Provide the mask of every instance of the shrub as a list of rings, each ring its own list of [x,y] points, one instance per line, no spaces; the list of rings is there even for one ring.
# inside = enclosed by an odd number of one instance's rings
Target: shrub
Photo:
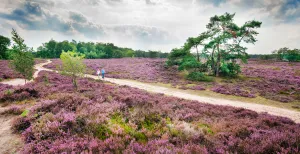
[[[25,117],[20,117],[16,118],[13,122],[12,127],[13,132],[18,133],[20,133],[24,131],[31,126],[30,119]]]
[[[197,81],[212,82],[214,79],[211,77],[207,76],[204,74],[200,72],[192,72],[188,74],[187,79],[193,81]]]

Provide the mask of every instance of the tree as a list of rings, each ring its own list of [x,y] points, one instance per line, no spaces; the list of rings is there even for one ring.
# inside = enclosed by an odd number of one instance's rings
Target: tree
[[[209,22],[206,26],[211,37],[210,41],[205,48],[206,50],[211,49],[212,51],[211,58],[212,56],[212,68],[214,68],[214,74],[218,77],[220,73],[221,67],[230,66],[226,63],[231,63],[236,66],[236,59],[240,59],[245,60],[247,55],[245,47],[241,46],[241,43],[250,43],[254,44],[257,40],[256,41],[255,37],[258,33],[254,29],[260,27],[262,23],[258,21],[248,21],[240,27],[233,22],[234,14],[225,13],[224,15],[211,17]],[[220,66],[224,64],[226,66]],[[234,68],[239,68],[237,67],[231,67]]]
[[[6,53],[8,49],[8,46],[10,46],[10,39],[1,35],[0,36],[0,59],[7,59],[7,55]]]
[[[280,48],[280,49],[273,52],[273,54],[275,54],[278,60],[285,60],[291,62],[295,62],[300,61],[300,50],[298,49],[293,49],[293,50],[286,47],[282,48]]]
[[[33,78],[34,64],[34,58],[32,54],[32,49],[28,48],[24,42],[24,41],[14,29],[12,31],[12,40],[14,41],[13,50],[13,59],[11,63],[12,68],[16,71],[23,75],[23,76],[25,79],[25,84],[27,79],[28,80],[29,80]]]
[[[262,23],[257,21],[249,21],[241,26],[236,25],[233,19],[235,14],[224,13],[226,14],[218,16],[217,15],[210,18],[210,22],[206,26],[207,30],[198,36],[194,38],[192,37],[188,38],[186,42],[182,48],[178,49],[173,49],[168,58],[168,64],[177,65],[182,65],[186,63],[182,62],[179,62],[184,60],[183,57],[190,54],[191,56],[191,49],[194,48],[196,49],[196,57],[198,62],[200,62],[200,57],[206,58],[206,64],[201,64],[201,68],[200,71],[204,71],[211,70],[208,74],[213,74],[214,76],[218,76],[221,74],[227,76],[236,76],[240,72],[240,68],[237,62],[237,58],[245,62],[246,62],[248,56],[247,51],[246,53],[247,48],[242,46],[242,43],[250,43],[254,44],[256,41],[255,36],[259,33],[254,30],[260,27]],[[200,54],[198,47],[203,47]],[[192,61],[190,57],[189,59],[190,63]],[[208,68],[202,68],[204,67],[210,67]]]
[[[84,75],[86,68],[85,64],[83,63],[84,55],[79,53],[73,52],[75,51],[71,51],[65,52],[63,51],[61,55],[60,54],[60,58],[62,62],[62,74],[67,75],[72,77],[72,82],[74,87],[77,89],[77,77],[81,77]]]

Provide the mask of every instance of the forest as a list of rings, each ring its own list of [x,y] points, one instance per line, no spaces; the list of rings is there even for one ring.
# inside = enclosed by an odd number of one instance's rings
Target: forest
[[[167,58],[168,53],[157,51],[148,50],[150,51],[134,50],[130,48],[124,48],[116,46],[112,43],[105,43],[83,42],[78,42],[73,39],[70,43],[68,40],[59,42],[52,39],[48,42],[42,44],[44,45],[39,46],[36,51],[32,48],[28,48],[27,51],[30,51],[34,57],[39,58],[59,58],[62,51],[74,51],[85,55],[85,58],[90,59],[99,59],[120,58],[127,57],[156,58]],[[11,42],[9,38],[0,35],[0,59],[12,59],[12,54],[14,50],[9,48]]]

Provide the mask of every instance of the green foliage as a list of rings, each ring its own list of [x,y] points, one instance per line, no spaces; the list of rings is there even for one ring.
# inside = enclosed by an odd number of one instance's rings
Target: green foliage
[[[187,79],[193,81],[198,81],[211,82],[215,79],[211,78],[213,77],[207,76],[204,74],[200,72],[192,72],[188,74]]]
[[[102,140],[104,140],[108,138],[112,133],[112,131],[104,124],[96,124],[93,128],[93,135]]]
[[[235,77],[241,72],[240,67],[241,66],[235,63],[229,62],[231,63],[222,63],[221,67],[220,71],[221,70],[222,75],[230,77]]]
[[[29,110],[24,110],[21,115],[22,117],[26,117],[29,113]]]
[[[30,80],[31,79],[33,78],[34,66],[34,58],[29,48],[24,44],[24,40],[19,36],[17,32],[13,29],[12,32],[13,37],[12,38],[14,42],[13,49],[13,54],[12,58],[11,67],[16,71],[23,75],[25,79]],[[26,84],[26,80],[25,81]]]
[[[209,125],[205,124],[201,124],[197,125],[201,128],[199,129],[203,129],[201,130],[206,134],[208,134],[213,135],[214,133],[211,129]]]
[[[37,49],[36,57],[45,58],[59,58],[60,54],[64,51],[75,51],[87,55],[84,57],[89,59],[104,58],[119,58],[128,57],[161,58],[166,58],[168,54],[169,53],[163,53],[159,51],[151,51],[145,52],[147,51],[137,50],[135,51],[129,48],[126,48],[118,47],[111,43],[104,43],[82,42],[77,42],[73,40],[72,42],[67,41],[59,42],[58,42],[54,40],[50,40],[50,41],[45,43]]]
[[[114,113],[116,114],[112,115],[110,122],[114,124],[117,124],[123,128],[126,133],[134,137],[137,141],[142,142],[143,142],[143,143],[148,141],[148,140],[147,136],[143,133],[138,131],[131,127],[127,124],[128,121],[127,120],[123,120],[122,115],[118,113]]]
[[[0,36],[0,59],[7,59],[7,53],[8,47],[10,44],[10,39],[1,35]]]
[[[275,54],[276,55],[278,60],[282,60],[292,62],[299,62],[300,60],[300,49],[290,49],[285,47],[273,52],[273,54]]]
[[[180,49],[176,48],[174,49],[172,49],[172,50],[168,57],[168,61],[166,62],[168,66],[171,66],[180,64],[184,57],[190,56],[191,55],[189,51],[187,50],[185,50],[181,48]]]
[[[158,124],[159,126],[159,124],[161,120],[159,115],[155,114],[149,114],[148,116],[147,114],[142,122],[142,127],[143,127],[149,130],[153,130],[155,129]]]
[[[62,71],[61,69],[62,74],[67,75],[72,77],[73,86],[76,88],[77,88],[77,77],[82,77],[85,73],[86,67],[84,63],[83,64],[84,55],[77,53],[73,51],[69,51],[67,52],[62,52],[61,56],[60,54],[60,58],[62,61]]]
[[[210,18],[210,20],[206,27],[208,30],[196,37],[192,37],[188,38],[186,42],[182,48],[178,49],[173,49],[168,58],[167,65],[178,65],[180,70],[183,70],[189,68],[199,68],[198,70],[199,72],[210,71],[207,73],[217,76],[221,74],[227,76],[234,76],[240,73],[238,65],[236,62],[238,58],[243,62],[247,62],[248,55],[246,52],[247,48],[242,46],[241,47],[241,43],[250,43],[254,44],[256,41],[255,36],[259,33],[255,29],[260,27],[262,23],[258,21],[249,21],[245,23],[241,26],[236,25],[234,22],[234,18],[235,14],[226,13],[219,16],[216,15]],[[191,58],[187,59],[182,57],[194,55],[191,50],[195,48],[197,52],[196,55],[197,61],[200,62],[200,57],[204,58],[206,62],[200,66]],[[190,79],[197,80],[197,75],[202,80],[203,75],[199,74],[191,73],[189,77]],[[200,46],[202,48],[201,53],[198,50]]]
[[[195,57],[194,57],[190,55],[191,56],[188,56],[184,57],[182,61],[180,63],[178,68],[180,71],[185,70],[189,70],[191,69],[196,70],[200,68],[201,64],[201,63],[196,60]]]
[[[282,48],[273,52],[273,54],[275,54],[276,55],[278,60],[282,60],[291,62],[295,62],[300,61],[300,50],[298,49],[292,49],[294,50],[284,47],[286,48]]]

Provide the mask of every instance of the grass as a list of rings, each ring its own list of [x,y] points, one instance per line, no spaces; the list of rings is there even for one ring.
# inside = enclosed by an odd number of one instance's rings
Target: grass
[[[29,113],[29,110],[24,110],[21,115],[22,117],[26,117]]]

